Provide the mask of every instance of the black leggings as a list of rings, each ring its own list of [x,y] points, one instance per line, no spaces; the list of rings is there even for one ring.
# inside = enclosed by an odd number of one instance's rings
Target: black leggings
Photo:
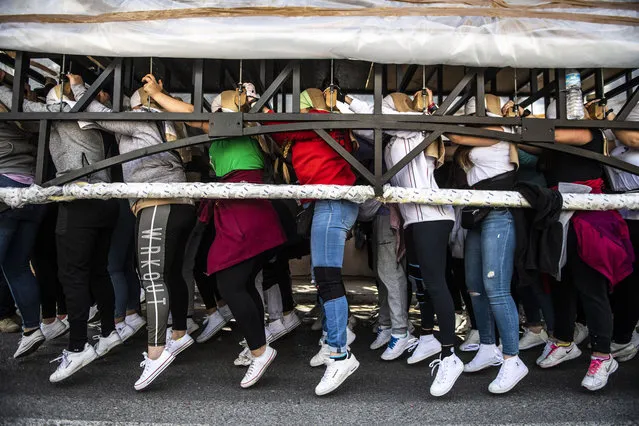
[[[136,225],[138,262],[138,268],[146,294],[148,333],[148,346],[164,346],[166,342],[166,332],[169,308],[173,318],[173,330],[186,331],[188,304],[188,288],[183,276],[182,269],[186,244],[195,222],[195,207],[185,204],[168,204],[146,207],[138,213]]]
[[[222,299],[218,291],[216,274],[207,275],[207,271],[208,253],[215,237],[215,228],[213,218],[211,218],[204,231],[201,238],[199,247],[195,257],[193,276],[204,303],[207,310],[212,309],[217,307],[217,302]],[[196,226],[203,226],[199,222]]]
[[[609,353],[613,327],[612,314],[608,295],[609,289],[609,282],[604,276],[585,263],[578,254],[578,247],[577,236],[571,224],[570,226],[567,241],[567,264],[562,270],[562,279],[560,283],[552,279],[552,294],[555,317],[555,327],[554,334],[557,339],[567,342],[572,342],[574,338],[575,321],[577,316],[577,294],[581,301],[587,320],[592,350],[596,352]]]
[[[416,281],[422,321],[422,328],[427,329],[432,328],[434,314],[437,314],[440,330],[440,340],[443,346],[453,346],[455,342],[455,308],[451,294],[446,283],[446,261],[449,236],[453,226],[453,221],[443,220],[439,221],[420,222],[409,225],[405,230],[407,251],[407,259],[410,265],[418,264],[421,272],[421,280]],[[423,290],[427,292],[429,301],[425,300]],[[420,282],[423,282],[423,289],[419,290]]]
[[[217,272],[218,289],[221,295],[227,303],[251,351],[258,349],[266,344],[264,325],[264,308],[263,303],[255,284],[255,279],[268,257],[264,253]]]
[[[633,273],[621,282],[616,285],[611,296],[612,307],[614,314],[613,337],[613,341],[618,344],[626,344],[630,342],[634,330],[639,320],[639,220],[627,220],[631,240],[635,254],[635,260]]]
[[[58,205],[54,203],[46,205],[46,211],[40,226],[37,237],[31,262],[40,288],[41,302],[42,318],[53,318],[57,315],[66,315],[67,311],[63,289],[58,277],[57,252],[55,233],[58,211]]]

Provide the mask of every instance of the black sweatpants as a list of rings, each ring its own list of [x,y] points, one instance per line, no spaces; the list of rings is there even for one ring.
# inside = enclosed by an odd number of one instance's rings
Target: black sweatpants
[[[577,296],[581,300],[588,326],[591,345],[593,351],[605,353],[609,353],[613,327],[612,312],[609,299],[609,281],[601,274],[585,263],[578,254],[578,248],[577,235],[570,224],[567,241],[567,263],[563,269],[561,283],[551,279],[552,296],[555,315],[554,336],[561,341],[572,342],[574,338],[575,321],[577,316]]]
[[[116,200],[78,200],[59,204],[56,231],[56,240],[58,256],[58,275],[65,294],[70,328],[69,351],[82,351],[87,341],[87,324],[90,307],[94,296],[100,312],[102,335],[106,337],[115,329],[114,318],[114,295],[113,286],[107,269],[111,235],[117,219],[118,207]]]
[[[147,308],[148,346],[164,346],[166,342],[166,332],[169,310],[172,314],[174,330],[185,331],[188,311],[188,288],[182,273],[184,255],[188,239],[195,222],[195,207],[187,204],[167,204],[143,208],[138,214],[136,224],[138,263],[138,269],[146,295]]]
[[[265,345],[266,341],[264,327],[264,308],[263,303],[255,284],[255,278],[268,259],[267,254],[263,253],[259,255],[217,272],[217,279],[219,292],[228,305],[247,343],[250,350],[255,350]]]
[[[621,282],[616,285],[611,296],[612,307],[614,315],[613,330],[613,342],[620,344],[626,344],[630,342],[634,330],[639,320],[639,220],[627,220],[631,240],[634,250],[635,256],[635,260],[633,273]]]
[[[53,203],[46,205],[46,212],[40,225],[31,262],[40,288],[42,318],[53,318],[57,315],[67,315],[66,302],[62,286],[58,277],[58,272],[56,238],[56,227],[58,212],[58,204]]]
[[[419,266],[423,288],[428,294],[429,302],[421,302],[419,291],[419,282],[417,282],[422,322],[422,328],[432,328],[434,314],[437,314],[440,330],[440,342],[447,347],[455,344],[455,310],[454,303],[446,282],[446,261],[449,236],[453,226],[453,222],[448,220],[420,222],[409,225],[405,230],[407,251],[413,253],[407,256],[410,265],[414,265],[416,261]]]

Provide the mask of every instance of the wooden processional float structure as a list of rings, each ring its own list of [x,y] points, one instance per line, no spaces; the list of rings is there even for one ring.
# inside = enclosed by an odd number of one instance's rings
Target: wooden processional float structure
[[[626,120],[639,101],[639,1],[538,0],[469,0],[451,3],[433,0],[369,0],[364,7],[360,1],[316,1],[312,7],[300,7],[297,1],[280,1],[277,8],[267,1],[209,0],[189,9],[177,1],[157,0],[152,11],[144,0],[126,2],[125,9],[115,0],[87,6],[85,1],[38,1],[38,14],[22,0],[5,0],[0,18],[0,68],[8,72],[13,88],[12,109],[0,115],[0,121],[38,121],[36,184],[29,188],[0,188],[0,199],[10,207],[74,198],[308,198],[348,199],[359,203],[372,198],[390,202],[528,207],[519,193],[503,191],[433,190],[389,187],[389,179],[446,132],[487,137],[588,158],[630,173],[639,174],[638,166],[576,147],[554,143],[554,129],[575,127],[611,130],[639,130],[639,122]],[[216,138],[263,135],[294,130],[313,130],[345,159],[367,184],[354,186],[223,184],[219,183],[78,185],[70,183],[97,171],[160,152],[211,143]],[[48,143],[51,124],[59,120],[210,121],[210,132],[111,157],[50,180]],[[29,81],[34,88],[59,81],[68,70],[82,75],[89,88],[69,112],[23,112],[24,84]],[[309,87],[318,87],[327,78],[349,94],[366,97],[375,104],[373,114],[300,114],[299,92]],[[124,113],[126,97],[141,86],[141,78],[150,71],[163,80],[165,89],[194,104],[193,113]],[[566,70],[577,69],[581,75],[583,93],[599,99],[616,113],[615,120],[567,120]],[[382,97],[393,92],[416,93],[426,87],[432,89],[439,108],[433,115],[382,115]],[[248,113],[211,113],[209,103],[215,93],[236,88],[241,81],[252,81],[262,96]],[[374,165],[372,172],[328,135],[330,129],[370,129],[374,131]],[[424,131],[424,141],[391,169],[382,170],[383,130]],[[564,194],[564,209],[639,209],[639,194]],[[489,117],[481,101],[474,116],[460,115],[469,98],[482,99],[488,92],[511,100],[532,112],[530,117]],[[112,95],[113,112],[103,114],[83,111],[103,88]],[[542,118],[552,99],[556,109],[556,119]],[[487,126],[506,126],[515,129],[514,133],[486,130]],[[275,114],[260,113],[264,105],[274,108]],[[282,121],[282,124],[263,126],[246,124]]]

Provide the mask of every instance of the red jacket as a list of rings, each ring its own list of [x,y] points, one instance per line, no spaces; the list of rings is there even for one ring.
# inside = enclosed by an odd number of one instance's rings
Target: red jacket
[[[356,177],[347,161],[345,160],[312,130],[303,130],[270,134],[277,144],[284,147],[289,141],[293,142],[292,148],[292,165],[300,184],[316,184],[351,185],[355,183]],[[335,130],[328,133],[349,152],[353,151],[352,143],[347,132],[340,130]],[[331,114],[327,111],[311,109],[308,113]],[[285,124],[281,122],[269,122],[265,125]]]

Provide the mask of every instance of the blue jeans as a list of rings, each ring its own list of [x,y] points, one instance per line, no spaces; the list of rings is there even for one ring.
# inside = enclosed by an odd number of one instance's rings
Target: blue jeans
[[[135,225],[136,219],[130,209],[128,200],[117,200],[119,205],[119,213],[117,222],[112,235],[108,261],[108,270],[114,288],[115,304],[114,318],[124,318],[127,310],[137,310],[139,305],[140,285],[138,277],[135,270]]]
[[[513,356],[518,354],[518,337],[519,319],[517,310],[510,292],[513,272],[515,241],[515,231],[513,218],[509,210],[492,210],[478,226],[468,232],[465,244],[465,259],[466,281],[470,295],[482,344],[495,344],[494,323],[496,322],[503,344],[503,354]]]
[[[0,214],[0,263],[4,276],[22,316],[24,328],[37,328],[40,324],[40,298],[39,287],[35,277],[31,271],[29,263],[34,246],[38,229],[44,213],[43,205],[28,205],[23,208],[8,210]],[[27,186],[0,175],[0,187],[23,187]]]
[[[347,233],[355,223],[359,208],[357,204],[342,200],[319,200],[315,203],[315,207],[311,231],[311,260],[313,268],[341,268],[343,264],[345,242]],[[323,306],[325,318],[324,329],[327,335],[327,342],[332,352],[345,352],[347,344],[346,330],[348,318],[348,305],[345,295],[324,302]],[[323,285],[319,281],[317,285]]]

